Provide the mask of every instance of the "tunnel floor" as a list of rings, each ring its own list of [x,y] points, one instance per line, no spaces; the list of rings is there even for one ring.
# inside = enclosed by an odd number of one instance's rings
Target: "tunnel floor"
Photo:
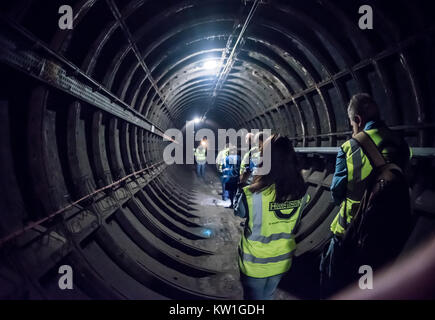
[[[199,216],[198,224],[202,226],[201,234],[205,236],[209,236],[208,247],[222,258],[214,260],[218,262],[214,269],[226,273],[225,281],[225,285],[233,298],[238,299],[242,299],[242,290],[239,281],[239,273],[237,263],[237,247],[242,229],[240,225],[241,219],[234,216],[232,209],[226,208],[230,205],[230,201],[225,201],[221,200],[221,184],[217,175],[210,166],[206,170],[204,179],[197,177],[194,166],[187,166],[182,170],[178,170],[178,175],[177,179],[179,184],[195,194],[194,201],[197,205],[192,205],[196,210],[194,213]]]

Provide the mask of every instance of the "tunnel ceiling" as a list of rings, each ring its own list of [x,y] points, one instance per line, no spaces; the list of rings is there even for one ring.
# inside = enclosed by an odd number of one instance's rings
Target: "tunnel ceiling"
[[[222,128],[275,128],[286,122],[286,133],[300,143],[307,145],[335,145],[340,134],[348,130],[345,108],[351,94],[358,91],[371,92],[383,106],[384,115],[390,125],[409,125],[416,136],[416,144],[422,145],[428,142],[427,135],[417,127],[432,121],[433,98],[424,94],[429,74],[424,71],[433,70],[431,55],[433,48],[427,49],[426,45],[433,40],[433,14],[426,1],[397,1],[393,8],[385,1],[239,1],[235,0],[161,1],[72,1],[75,15],[74,29],[70,31],[59,31],[40,20],[52,21],[56,27],[58,1],[42,4],[37,1],[23,1],[11,11],[36,38],[44,41],[89,76],[160,128],[180,127],[194,116],[204,116],[220,124]],[[358,8],[364,4],[370,4],[374,9],[375,30],[361,30],[358,26]],[[428,62],[417,59],[416,54],[422,52]],[[416,23],[408,23],[410,18]]]

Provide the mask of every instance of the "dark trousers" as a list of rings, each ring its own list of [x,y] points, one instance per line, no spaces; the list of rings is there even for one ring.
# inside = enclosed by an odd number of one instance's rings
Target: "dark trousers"
[[[233,204],[234,198],[236,194],[237,190],[238,177],[224,177],[222,178],[223,190],[225,190],[225,195],[230,199],[231,203],[232,206]],[[222,198],[225,200],[227,199]]]
[[[222,189],[222,200],[227,200],[228,196],[228,191],[226,189],[226,180],[221,174],[220,178]]]
[[[196,168],[197,172],[197,176],[200,177],[204,177],[205,175],[205,168],[206,164],[205,163],[203,164],[197,163],[197,167]]]
[[[344,288],[354,280],[357,273],[354,262],[345,255],[341,239],[334,235],[333,235],[330,240],[325,246],[321,256],[320,269],[320,287],[321,291],[320,293],[321,299],[327,298]]]
[[[244,275],[241,271],[240,277],[244,291],[244,300],[272,300],[277,287],[283,275],[283,274],[265,278],[255,278]]]
[[[229,182],[227,182],[226,187],[228,191],[229,197],[231,201],[231,205],[233,205],[234,198],[236,194],[237,190],[237,182],[238,178],[231,178]]]

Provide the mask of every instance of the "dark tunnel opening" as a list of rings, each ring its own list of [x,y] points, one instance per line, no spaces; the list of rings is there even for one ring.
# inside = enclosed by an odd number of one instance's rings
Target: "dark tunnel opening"
[[[240,221],[219,197],[220,183],[213,163],[207,166],[205,183],[197,179],[191,164],[168,165],[164,160],[164,150],[171,142],[168,129],[182,130],[180,138],[187,141],[186,126],[192,125],[196,133],[206,128],[217,135],[219,129],[271,130],[291,139],[303,166],[303,174],[311,200],[303,215],[296,239],[298,245],[292,268],[280,283],[276,299],[319,299],[319,254],[330,236],[330,225],[340,208],[332,202],[330,188],[334,172],[337,149],[352,136],[346,107],[354,93],[367,92],[377,101],[384,123],[403,136],[413,151],[409,176],[415,225],[400,258],[406,258],[435,234],[435,118],[432,77],[435,73],[434,8],[432,1],[421,1],[341,0],[307,1],[283,0],[83,0],[59,1],[19,0],[0,3],[0,218],[0,299],[242,299],[237,262],[237,247],[242,231]],[[73,266],[75,290],[58,290],[59,266]],[[362,30],[358,24],[360,18],[359,7],[369,5],[373,10],[374,29]],[[73,13],[72,29],[61,30],[59,7],[69,4]],[[220,150],[216,140],[210,150],[216,153]],[[184,161],[191,149],[185,148]]]

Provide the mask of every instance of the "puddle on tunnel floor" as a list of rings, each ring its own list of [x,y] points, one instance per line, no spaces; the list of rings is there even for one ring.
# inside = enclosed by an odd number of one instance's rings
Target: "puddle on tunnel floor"
[[[221,184],[217,173],[211,165],[207,167],[205,178],[197,178],[193,165],[190,171],[189,168],[179,175],[184,180],[180,181],[186,187],[186,190],[194,193],[193,206],[196,210],[192,213],[200,217],[195,220],[201,227],[196,231],[206,239],[201,241],[207,242],[207,248],[211,248],[216,254],[212,257],[199,257],[199,259],[213,259],[215,268],[223,273],[219,275],[208,279],[201,279],[202,286],[210,286],[215,288],[220,291],[231,292],[230,296],[237,299],[242,299],[242,289],[239,281],[238,254],[237,250],[242,230],[240,223],[243,220],[233,215],[233,209],[225,208],[230,206],[230,201],[221,201]]]
[[[230,205],[230,201],[223,201],[221,198],[221,184],[216,171],[212,170],[209,165],[205,178],[198,178],[194,170],[191,170],[189,179],[192,183],[192,188],[195,193],[195,197],[196,205],[193,206],[198,210],[194,212],[199,216],[198,223],[204,228],[201,232],[204,236],[208,235],[208,239],[216,241],[216,248],[218,252],[222,252],[221,249],[225,249],[227,255],[229,251],[234,253],[234,257],[236,260],[237,247],[242,230],[240,224],[242,220],[234,215],[233,209],[228,208]]]

